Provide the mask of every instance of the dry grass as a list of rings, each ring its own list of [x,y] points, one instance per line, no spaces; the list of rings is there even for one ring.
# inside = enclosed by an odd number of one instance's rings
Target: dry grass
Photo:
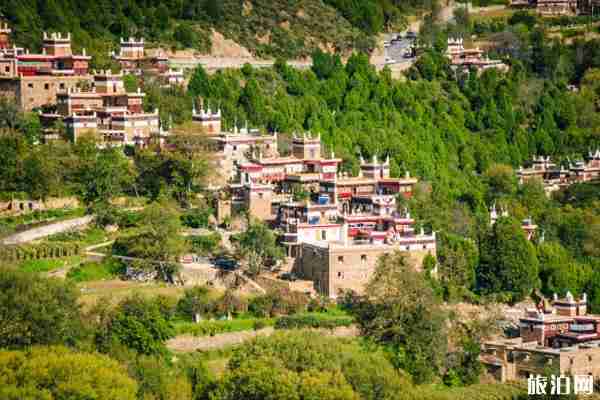
[[[495,18],[508,18],[512,16],[516,11],[511,9],[505,8],[507,9],[493,9],[485,10],[487,9],[482,9],[476,12],[472,12],[470,15],[473,20],[485,20]]]
[[[143,295],[152,296],[164,295],[179,298],[183,295],[184,288],[179,286],[169,286],[164,284],[150,283],[142,283],[127,281],[113,280],[107,281],[86,282],[77,286],[81,289],[80,301],[84,308],[88,308],[94,305],[102,298],[109,298],[112,303],[115,304],[127,297],[135,293],[139,293]]]
[[[221,358],[207,361],[206,366],[213,375],[217,377],[221,377],[226,372],[228,361],[229,363],[229,359],[228,357],[226,358]]]

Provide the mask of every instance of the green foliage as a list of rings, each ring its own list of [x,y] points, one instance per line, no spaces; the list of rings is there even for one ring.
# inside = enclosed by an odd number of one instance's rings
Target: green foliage
[[[216,252],[219,248],[222,240],[221,236],[218,232],[214,232],[207,235],[196,236],[192,236],[188,237],[192,251],[198,254],[204,255],[208,255]]]
[[[69,257],[79,255],[82,251],[84,246],[79,242],[69,242],[47,241],[45,242],[17,245],[4,245],[0,246],[0,261],[5,261],[11,263],[22,261],[34,260],[51,259]]]
[[[89,262],[83,263],[78,266],[71,268],[68,272],[66,278],[78,283],[83,282],[105,280],[113,279],[124,273],[124,265],[118,260],[109,258],[102,262]]]
[[[338,327],[347,327],[353,324],[353,318],[348,316],[329,316],[325,314],[311,313],[306,313],[304,314],[299,314],[279,317],[276,321],[275,326],[276,329],[292,329],[313,328],[334,329]]]
[[[211,313],[213,307],[209,289],[204,286],[197,286],[193,288],[186,289],[182,298],[178,302],[177,307],[177,311],[180,317],[190,320],[194,318],[197,313],[204,318]]]
[[[275,320],[267,318],[259,319],[250,319],[238,318],[240,319],[226,320],[205,320],[198,323],[180,322],[175,324],[176,333],[179,335],[184,334],[190,334],[196,336],[212,336],[224,333],[239,332],[255,330],[257,325],[263,327],[274,326]]]
[[[141,354],[150,355],[158,355],[166,353],[165,341],[174,336],[175,332],[171,322],[161,309],[159,301],[144,298],[139,295],[135,295],[122,301],[118,306],[111,318],[106,332],[98,331],[96,339],[100,349],[106,350],[111,343],[119,343]]]
[[[195,229],[200,228],[204,228],[208,227],[209,223],[209,217],[215,212],[209,207],[203,207],[201,208],[194,208],[187,210],[181,217],[182,224],[187,227],[193,228]]]
[[[12,23],[17,44],[40,47],[42,31],[73,31],[74,45],[78,51],[84,46],[93,57],[93,67],[106,68],[113,66],[108,55],[118,42],[118,38],[133,35],[145,37],[149,43],[178,47],[195,48],[204,52],[210,52],[212,28],[261,56],[282,56],[291,57],[308,56],[316,47],[330,45],[334,48],[345,51],[353,47],[372,48],[375,43],[372,34],[382,30],[384,21],[389,24],[400,20],[398,8],[390,5],[385,7],[375,1],[358,8],[359,15],[345,13],[346,6],[341,5],[341,9],[352,22],[348,22],[336,9],[316,0],[284,1],[275,6],[267,0],[253,0],[245,4],[232,0],[206,0],[199,2],[188,0],[164,3],[157,0],[147,1],[77,2],[70,0],[60,0],[35,3],[19,0],[13,3],[0,5],[0,10]],[[362,32],[361,27],[369,36]]]
[[[509,295],[515,301],[519,301],[531,293],[533,289],[538,288],[540,283],[538,277],[539,263],[534,246],[527,240],[520,225],[516,220],[509,218],[500,218],[493,226],[483,239],[480,248],[480,263],[478,269],[478,289],[485,294],[502,293]]]
[[[137,234],[127,237],[121,237],[113,244],[113,249],[116,253],[144,259],[150,268],[154,268],[166,275],[172,275],[171,266],[178,262],[178,258],[187,249],[187,243],[180,234],[181,227],[180,216],[177,210],[166,202],[157,203],[155,202],[145,207],[139,220],[140,228]]]
[[[139,356],[132,360],[128,360],[130,374],[138,383],[137,399],[151,399],[180,400],[192,399],[192,382],[187,377],[184,372],[168,364],[164,359],[154,356]]]
[[[271,398],[302,399],[306,398],[333,399],[366,399],[391,398],[399,392],[401,387],[405,390],[410,388],[410,383],[402,374],[397,372],[380,352],[374,351],[369,352],[352,343],[311,333],[295,333],[277,334],[267,338],[259,338],[245,345],[234,353],[230,360],[227,373],[210,394],[212,399],[267,399]]]
[[[438,255],[439,264],[438,271],[440,282],[446,288],[446,292],[448,299],[452,297],[462,290],[470,290],[474,288],[475,280],[475,271],[479,261],[479,252],[476,243],[470,239],[462,238],[456,235],[448,234],[442,234],[440,237],[440,243]]]
[[[392,361],[395,366],[409,372],[417,383],[428,382],[440,373],[447,343],[445,327],[446,317],[425,276],[413,269],[399,253],[381,257],[374,274],[367,287],[365,296],[354,299],[350,304],[350,311],[354,315],[363,335],[382,345],[387,346],[392,354]]]
[[[0,324],[2,333],[0,337],[0,347],[20,348],[34,345],[73,344],[82,336],[80,309],[77,301],[78,295],[76,289],[69,284],[54,278],[45,278],[32,274],[4,268],[0,268]]]
[[[252,222],[246,231],[232,237],[236,247],[236,251],[240,258],[248,258],[249,272],[254,275],[258,275],[263,268],[267,268],[274,265],[278,261],[283,259],[284,254],[283,250],[277,243],[277,239],[273,231],[264,224],[259,222]]]
[[[128,376],[126,369],[117,362],[103,355],[78,352],[62,347],[33,347],[23,351],[0,351],[0,398],[7,400],[40,399],[51,399],[62,400],[73,399],[106,400],[136,400],[137,385],[135,381]]]
[[[24,262],[19,265],[19,270],[32,273],[47,272],[58,269],[64,266],[64,260],[58,259],[41,259],[37,260],[29,260]]]
[[[308,298],[305,294],[287,289],[283,289],[279,290],[273,290],[266,294],[252,297],[248,304],[248,311],[256,317],[275,317],[281,315],[290,315],[298,313],[307,309]]]

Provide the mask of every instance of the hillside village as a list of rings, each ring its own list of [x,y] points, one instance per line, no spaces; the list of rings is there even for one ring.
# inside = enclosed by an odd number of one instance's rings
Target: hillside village
[[[0,125],[0,326],[0,369],[7,371],[0,398],[18,399],[45,393],[52,399],[72,399],[87,390],[89,399],[249,399],[253,398],[336,399],[520,399],[532,394],[532,382],[550,382],[554,375],[572,378],[572,394],[592,394],[600,374],[598,347],[600,300],[600,104],[597,3],[592,1],[524,1],[436,2],[430,9],[416,1],[409,6],[368,1],[361,10],[339,1],[302,2],[301,9],[274,28],[257,41],[234,30],[238,11],[253,21],[275,12],[262,0],[243,4],[203,2],[186,10],[187,1],[148,5],[138,16],[126,5],[118,28],[112,23],[103,40],[89,21],[66,33],[45,21],[46,5],[37,10],[42,18],[27,32],[20,11],[0,9]],[[189,39],[194,46],[206,47],[202,35],[218,30],[253,54],[241,63],[176,48]],[[315,22],[317,13],[327,13],[346,34],[328,49],[317,32],[293,49],[280,44]],[[60,1],[53,12],[66,16],[81,6]],[[125,29],[128,19],[148,22],[146,28]],[[59,372],[52,383],[41,378]]]

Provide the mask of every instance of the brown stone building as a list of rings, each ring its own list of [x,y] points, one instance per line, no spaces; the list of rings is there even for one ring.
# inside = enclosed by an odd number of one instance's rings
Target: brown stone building
[[[421,267],[424,257],[429,254],[435,257],[436,251],[435,233],[428,235],[422,235],[406,238],[401,242],[374,242],[370,240],[350,239],[348,235],[348,225],[344,224],[341,235],[344,240],[336,241],[330,241],[324,240],[303,242],[293,270],[299,278],[313,281],[315,290],[321,294],[333,298],[337,297],[340,291],[352,290],[358,293],[362,293],[373,274],[379,258],[383,255],[398,251],[403,252],[411,264],[417,268]]]
[[[88,67],[91,57],[86,55],[85,48],[82,55],[74,55],[71,48],[71,35],[58,33],[44,33],[41,54],[34,54],[17,47],[10,47],[10,30],[4,22],[0,30],[0,95],[14,100],[19,108],[25,110],[30,110],[44,106],[54,104],[57,94],[63,91],[70,90],[86,82],[90,83],[91,78],[88,74]]]
[[[585,294],[578,300],[569,293],[562,300],[555,296],[550,305],[544,301],[534,309],[527,310],[519,322],[520,338],[490,341],[483,344],[481,360],[491,374],[501,382],[526,379],[530,375],[545,374],[550,370],[556,375],[587,375],[600,376],[600,316],[587,314],[587,299]]]
[[[74,89],[58,93],[56,101],[56,111],[42,114],[41,119],[45,129],[45,140],[57,139],[55,128],[57,121],[63,121],[68,138],[73,141],[77,141],[82,135],[94,135],[104,144],[145,146],[155,139],[160,142],[166,133],[161,131],[158,110],[151,112],[143,112],[143,99],[145,94],[139,91],[131,93],[126,92],[123,83],[123,74],[114,74],[109,71],[94,72],[94,78],[91,89],[86,90]]]
[[[595,182],[600,182],[600,150],[591,151],[581,160],[569,162],[568,167],[558,166],[551,160],[549,156],[535,156],[528,167],[519,167],[517,174],[520,185],[533,179],[537,179],[543,183],[545,191],[549,194],[560,189],[576,183]]]

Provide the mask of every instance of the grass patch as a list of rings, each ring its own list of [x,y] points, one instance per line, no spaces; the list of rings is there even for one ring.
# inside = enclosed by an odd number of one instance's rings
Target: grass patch
[[[52,259],[34,259],[23,261],[16,266],[24,272],[37,273],[41,273],[48,272],[67,267],[71,265],[76,265],[81,262],[81,256],[71,256],[69,257],[60,258]]]
[[[162,295],[179,299],[183,294],[184,288],[180,286],[173,286],[162,283],[147,283],[131,281],[124,281],[116,279],[104,280],[82,282],[78,284],[82,292],[79,301],[85,308],[94,306],[99,300],[109,298],[112,304],[116,304],[127,297],[135,293],[145,296],[152,297]]]
[[[88,262],[80,264],[80,265],[69,270],[67,274],[67,279],[77,282],[83,282],[108,280],[120,275],[123,271],[123,264],[115,259],[109,259],[103,262]]]
[[[245,319],[223,320],[209,320],[198,323],[188,322],[179,322],[175,323],[176,335],[189,334],[196,336],[213,336],[217,334],[253,330],[255,326],[260,325],[263,327],[273,326],[276,319],[268,318],[263,319]]]
[[[345,315],[333,315],[322,313],[301,313],[292,315],[279,317],[275,324],[275,329],[287,329],[318,328],[333,329],[339,327],[346,327],[352,325],[354,321],[352,317]]]
[[[104,230],[100,228],[96,227],[91,227],[84,230],[72,230],[52,235],[47,238],[48,241],[54,241],[67,242],[76,241],[81,243],[85,245],[91,245],[100,243],[109,240]]]
[[[47,272],[61,268],[64,266],[64,260],[60,259],[40,259],[38,260],[27,260],[20,264],[19,268],[23,271],[33,273]]]

